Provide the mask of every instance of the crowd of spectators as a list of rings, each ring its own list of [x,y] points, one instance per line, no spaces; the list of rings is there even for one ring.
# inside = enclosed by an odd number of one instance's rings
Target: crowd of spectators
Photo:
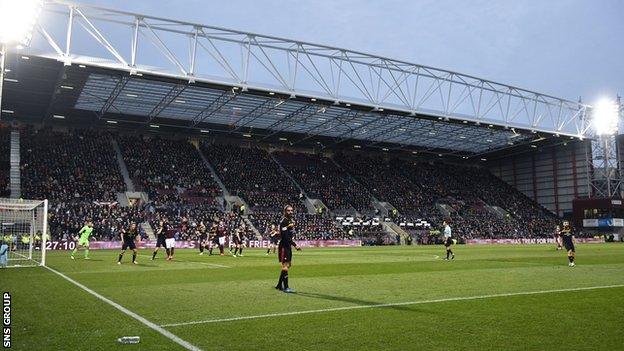
[[[125,186],[123,182],[112,146],[111,135],[105,132],[90,130],[68,130],[58,131],[46,128],[38,129],[28,127],[22,129],[20,137],[21,181],[22,198],[49,200],[49,216],[48,220],[51,237],[55,240],[67,240],[76,235],[87,219],[91,219],[99,229],[95,238],[99,240],[107,240],[118,239],[120,228],[128,225],[131,220],[140,220],[135,211],[115,206],[116,194],[125,190]]]
[[[27,128],[22,130],[20,138],[21,178],[22,197],[32,199],[40,199],[47,198],[53,201],[61,202],[84,201],[115,201],[117,192],[124,191],[125,187],[111,143],[111,137],[108,133],[94,130],[81,130],[57,131],[50,129],[41,129]]]
[[[451,222],[455,234],[463,239],[482,238],[551,237],[558,218],[537,203],[484,169],[474,167],[428,162],[416,162],[399,159],[390,159],[337,155],[338,162],[368,187],[380,201],[387,201],[396,207],[401,215],[411,220],[423,219],[431,223],[433,228],[441,228],[443,220]],[[496,212],[492,206],[498,206],[507,213]],[[440,208],[441,204],[449,213],[445,215]]]
[[[274,155],[284,167],[294,178],[306,192],[308,197],[321,199],[328,208],[335,213],[350,213],[355,210],[362,214],[371,214],[375,211],[372,205],[372,198],[368,190],[358,183],[347,173],[334,164],[331,159],[317,155],[286,152],[278,152]]]
[[[148,207],[147,212],[148,221],[153,229],[158,228],[160,222],[165,220],[174,226],[176,233],[176,239],[194,241],[198,240],[200,233],[200,228],[203,226],[208,233],[213,225],[222,222],[228,230],[228,233],[232,233],[237,229],[241,231],[241,236],[248,240],[255,239],[255,234],[246,224],[244,220],[239,214],[232,212],[225,212],[216,207],[195,204],[191,205],[166,206],[158,208],[152,208]]]
[[[79,230],[84,226],[87,220],[93,221],[94,229],[92,236],[92,240],[111,241],[116,241],[120,240],[120,231],[129,228],[131,222],[142,223],[145,219],[145,213],[138,208],[126,207],[121,207],[115,204],[102,205],[86,202],[67,202],[51,203],[49,210],[49,216],[48,221],[52,240],[63,241],[71,240],[78,235]],[[142,238],[146,238],[146,234],[142,227],[138,226]]]
[[[327,215],[322,213],[308,214],[303,202],[304,198],[297,187],[266,150],[255,148],[248,148],[229,145],[207,144],[202,144],[201,148],[230,193],[240,197],[248,204],[252,211],[249,218],[259,232],[264,234],[271,224],[278,224],[282,216],[283,208],[287,203],[295,207],[297,227],[297,237],[302,240],[313,240],[342,239],[346,238],[344,230]],[[341,181],[337,178],[326,178],[327,185],[334,180]],[[277,157],[289,157],[281,153]],[[341,202],[347,206],[348,201]]]
[[[58,241],[66,241],[74,239],[87,220],[93,221],[94,229],[92,235],[92,240],[109,241],[120,241],[120,232],[129,228],[131,222],[136,222],[142,239],[147,239],[147,233],[143,227],[144,222],[149,224],[154,232],[159,226],[160,220],[165,220],[172,225],[177,240],[197,241],[199,237],[199,230],[202,223],[208,231],[214,223],[223,222],[231,233],[236,229],[243,229],[243,236],[248,239],[254,239],[255,235],[240,216],[232,212],[225,212],[216,207],[194,204],[165,205],[157,208],[149,204],[138,204],[133,207],[122,207],[117,204],[100,204],[75,202],[67,203],[62,202],[52,206],[49,211],[49,222],[51,238]]]
[[[336,240],[349,239],[348,235],[340,226],[330,218],[316,214],[300,213],[294,213],[294,219],[297,230],[297,240]],[[279,225],[282,216],[281,213],[275,212],[259,212],[248,215],[250,220],[259,232],[263,234],[266,240],[268,234],[267,230],[272,224]]]
[[[290,204],[297,210],[304,209],[300,193],[294,184],[282,171],[271,157],[267,151],[257,148],[248,148],[229,145],[220,145],[203,143],[200,148],[211,163],[230,194],[241,197],[253,211],[268,212],[280,212],[285,204]]]
[[[9,185],[10,183],[10,127],[7,125],[0,124],[0,197],[9,197],[10,193]]]
[[[491,205],[501,207],[509,213],[509,217],[515,219],[518,223],[518,228],[512,233],[511,237],[545,237],[552,236],[555,227],[557,223],[557,217],[539,204],[500,179],[488,172],[484,172],[484,176],[491,189],[496,189],[496,191],[485,189],[475,189],[478,195]]]
[[[231,194],[240,196],[252,209],[249,219],[260,233],[265,233],[271,224],[279,224],[285,203],[295,206],[299,240],[361,239],[370,244],[395,243],[395,238],[387,235],[382,225],[346,225],[326,214],[308,214],[295,180],[311,198],[321,199],[334,214],[356,210],[364,215],[373,212],[372,195],[393,205],[401,215],[393,221],[427,221],[431,228],[411,228],[420,242],[431,241],[444,220],[449,221],[456,236],[462,239],[485,238],[550,237],[556,222],[556,217],[538,204],[484,169],[439,163],[419,162],[358,155],[336,155],[337,166],[331,159],[318,155],[277,152],[273,156],[263,149],[205,143],[200,147]],[[214,199],[221,195],[220,188],[194,146],[186,140],[173,140],[156,137],[110,135],[106,132],[90,130],[57,131],[49,129],[26,128],[21,131],[22,193],[23,198],[46,198],[50,200],[50,225],[52,237],[57,240],[69,240],[90,218],[94,223],[96,240],[118,240],[120,230],[129,226],[130,222],[148,223],[155,229],[159,221],[165,218],[176,227],[178,240],[195,240],[200,227],[223,221],[231,230],[239,229],[251,240],[255,235],[239,213],[226,213]],[[112,143],[113,137],[119,142],[124,160],[137,188],[148,193],[150,202],[123,208],[115,202],[117,193],[126,190]],[[2,183],[3,169],[7,175],[10,131],[0,128],[0,192],[8,186]]]
[[[229,225],[234,215],[224,214],[214,203],[214,198],[221,192],[193,146],[188,142],[159,139],[144,139],[140,137],[116,137],[120,142],[128,166],[139,185],[149,194],[152,201],[146,204],[140,202],[131,207],[121,207],[116,201],[116,194],[126,189],[121,175],[112,143],[112,136],[105,132],[85,130],[57,131],[46,129],[25,128],[21,136],[22,196],[26,198],[46,198],[50,200],[49,221],[51,236],[54,240],[72,240],[88,219],[94,222],[93,240],[119,240],[120,231],[129,227],[131,222],[137,222],[140,233],[144,239],[147,235],[140,223],[154,223],[159,219],[167,217],[174,226],[181,240],[195,238],[197,224],[205,221],[210,225],[213,220],[224,220]]]
[[[416,218],[416,217],[434,220],[441,217],[433,199],[428,195],[433,190],[427,188],[427,184],[419,182],[420,176],[410,179],[405,174],[406,161],[392,160],[388,161],[377,157],[367,157],[356,155],[346,155],[340,154],[336,156],[337,162],[371,191],[379,201],[391,203],[403,216]],[[423,178],[429,175],[422,174]]]
[[[117,139],[129,172],[137,189],[146,192],[151,200],[158,206],[166,204],[195,203],[203,203],[209,205],[216,205],[214,198],[222,194],[220,189],[209,170],[203,162],[195,146],[186,140],[180,140],[166,139],[155,136],[148,136],[137,135],[133,136],[119,136]]]
[[[441,190],[446,183],[447,190],[439,193],[457,199],[457,215],[453,217],[457,219],[456,227],[460,234],[467,239],[478,238],[528,238],[551,237],[557,221],[556,216],[522,193],[494,176],[485,169],[440,164],[435,166],[440,169],[439,174],[443,175],[436,178],[436,182],[444,181],[436,186]],[[505,214],[494,211],[493,206],[497,206],[504,210]]]

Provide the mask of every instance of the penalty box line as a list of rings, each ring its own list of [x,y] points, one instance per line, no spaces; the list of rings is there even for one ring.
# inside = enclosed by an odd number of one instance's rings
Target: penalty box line
[[[570,292],[616,288],[623,288],[624,284],[612,285],[572,288],[533,291],[509,293],[493,294],[473,296],[445,298],[415,301],[394,303],[390,303],[366,305],[360,305],[320,309],[267,314],[226,318],[197,321],[186,322],[166,324],[161,325],[161,327],[173,327],[202,324],[218,323],[276,317],[322,313],[341,311],[378,308],[437,303],[461,301],[486,299],[504,297],[523,296],[545,294],[551,293]]]
[[[104,302],[112,306],[118,310],[140,322],[151,329],[157,332],[188,350],[195,351],[202,351],[200,348],[180,338],[172,333],[152,322],[132,311],[103,296],[91,289],[60,272],[45,265],[44,267],[92,295]]]

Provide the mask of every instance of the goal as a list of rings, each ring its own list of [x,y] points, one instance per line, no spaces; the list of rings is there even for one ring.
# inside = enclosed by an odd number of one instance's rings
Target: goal
[[[31,200],[0,198],[0,237],[2,240],[2,245],[7,245],[8,267],[28,267],[45,265],[45,253],[46,244],[49,240],[47,224],[48,204],[48,200]]]

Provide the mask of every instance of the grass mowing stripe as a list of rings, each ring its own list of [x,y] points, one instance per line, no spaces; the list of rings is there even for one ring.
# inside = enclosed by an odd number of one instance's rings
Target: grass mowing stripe
[[[211,263],[195,261],[191,260],[179,260],[175,259],[174,262],[191,263],[202,265],[205,265],[214,268],[233,268],[230,266],[224,265]],[[136,256],[143,257],[147,257],[151,259],[151,255],[146,255],[140,254]]]
[[[190,325],[214,323],[256,319],[307,314],[331,312],[349,310],[390,307],[398,306],[413,305],[470,300],[475,300],[492,298],[542,294],[591,290],[615,288],[619,288],[624,287],[624,284],[611,285],[561,289],[545,290],[522,292],[483,295],[462,297],[458,297],[437,299],[383,304],[361,305],[350,306],[322,309],[298,311],[258,315],[207,320],[165,324],[160,327],[174,327]]]
[[[188,350],[195,351],[202,351],[200,348],[182,339],[177,336],[154,323],[116,303],[113,301],[101,295],[89,288],[58,271],[47,266],[44,267],[87,292],[102,301],[107,303],[127,315],[137,320],[151,329],[159,333]]]

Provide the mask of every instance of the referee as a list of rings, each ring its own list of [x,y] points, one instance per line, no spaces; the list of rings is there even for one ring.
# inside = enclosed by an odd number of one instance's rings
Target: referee
[[[454,258],[454,253],[452,252],[451,245],[453,244],[451,229],[447,222],[445,221],[443,222],[444,230],[444,245],[446,248],[446,259],[444,260],[449,260],[449,259],[449,255],[451,257],[450,259],[453,260]]]
[[[278,257],[281,264],[281,271],[279,280],[277,285],[275,288],[286,293],[295,293],[295,290],[289,288],[288,281],[288,272],[291,265],[292,257],[292,247],[295,247],[299,251],[301,250],[296,244],[293,239],[295,223],[293,217],[294,210],[292,206],[288,205],[284,208],[282,219],[279,228],[281,240],[278,247],[279,256]]]

